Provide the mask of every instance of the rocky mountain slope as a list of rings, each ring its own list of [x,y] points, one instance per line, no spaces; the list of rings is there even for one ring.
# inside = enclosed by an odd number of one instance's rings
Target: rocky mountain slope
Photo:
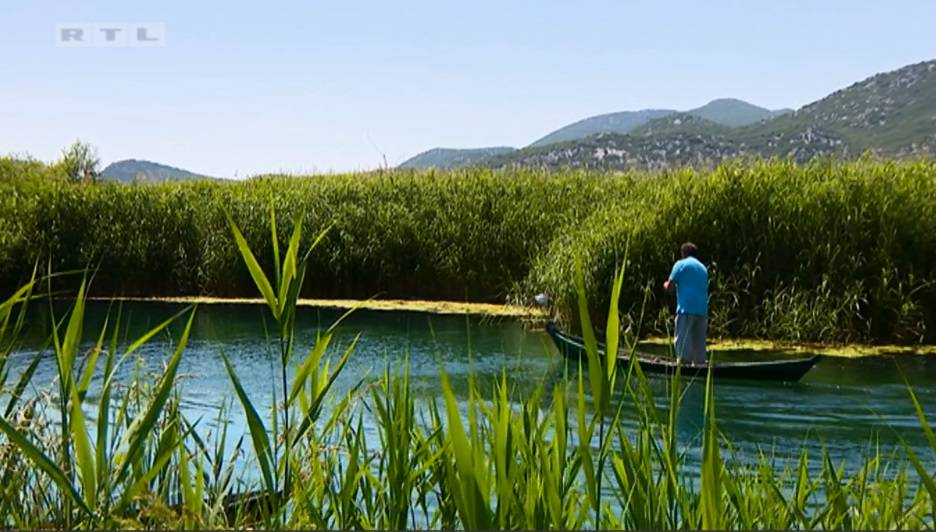
[[[731,127],[688,113],[678,113],[651,120],[623,135],[602,134],[584,139],[544,146],[533,146],[484,161],[486,166],[534,165],[538,166],[622,169],[633,167],[657,168],[687,164],[714,164],[724,158],[746,155],[791,157],[801,162],[820,156],[855,157],[866,151],[889,157],[936,156],[936,60],[910,65],[894,71],[875,75],[792,112],[770,117],[748,125]]]
[[[585,138],[600,133],[629,133],[656,120],[674,115],[686,115],[707,120],[723,126],[731,127],[752,124],[789,112],[785,109],[773,111],[736,99],[725,98],[712,101],[701,107],[683,112],[670,109],[649,109],[611,113],[589,117],[563,127],[533,142],[529,147],[538,147]],[[473,165],[490,157],[500,156],[515,149],[508,148],[451,149],[434,148],[405,161],[399,168],[448,168]]]

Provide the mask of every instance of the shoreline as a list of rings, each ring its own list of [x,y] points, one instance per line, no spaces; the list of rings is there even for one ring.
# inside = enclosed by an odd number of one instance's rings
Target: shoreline
[[[710,338],[707,342],[707,349],[724,352],[743,351],[781,353],[793,355],[818,354],[825,357],[846,358],[862,358],[874,356],[891,356],[895,355],[910,356],[931,356],[936,355],[936,345],[929,344],[909,345],[883,344],[878,345],[857,343],[843,344],[808,342],[797,342],[773,340],[718,338]],[[658,346],[669,344],[669,340],[662,337],[652,337],[640,340],[639,344]]]
[[[364,300],[342,299],[317,299],[299,298],[296,304],[301,307],[345,309],[356,308],[366,310],[423,312],[448,315],[455,314],[465,314],[489,317],[501,317],[543,319],[547,316],[545,312],[537,308],[504,304],[425,300],[378,299]],[[186,296],[152,297],[128,296],[126,297],[89,297],[88,300],[99,301],[149,302],[161,303],[192,304],[265,304],[263,298],[229,298],[206,296]]]
[[[513,318],[545,321],[549,315],[539,308],[505,304],[457,302],[451,301],[386,299],[379,300],[327,299],[313,299],[303,298],[298,300],[298,306],[316,308],[348,309],[355,307],[364,310],[422,312],[444,315],[466,314],[487,317]],[[751,339],[711,338],[707,341],[709,349],[720,351],[759,351],[794,354],[819,354],[824,356],[842,358],[859,358],[871,356],[902,355],[936,355],[936,345],[913,345],[829,344],[810,342],[795,342]],[[262,298],[229,298],[206,296],[181,296],[159,297],[126,296],[122,297],[88,297],[94,301],[111,301],[222,305],[227,304],[266,304]],[[651,337],[640,340],[640,344],[657,346],[669,344],[669,339],[662,337]]]

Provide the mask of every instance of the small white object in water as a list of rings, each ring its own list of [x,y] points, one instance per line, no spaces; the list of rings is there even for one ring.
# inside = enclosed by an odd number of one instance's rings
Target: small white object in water
[[[541,306],[545,306],[549,304],[549,298],[545,293],[541,293],[534,296],[534,300],[537,304]]]

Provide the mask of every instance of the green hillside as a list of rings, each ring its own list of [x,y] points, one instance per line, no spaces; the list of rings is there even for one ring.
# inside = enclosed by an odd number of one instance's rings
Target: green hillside
[[[485,161],[486,166],[497,168],[528,167],[578,168],[610,170],[631,168],[658,169],[676,166],[708,166],[712,162],[742,154],[737,144],[731,139],[722,135],[700,134],[673,131],[665,134],[644,135],[630,134],[601,134],[578,140],[538,147],[530,147]]]
[[[667,116],[677,112],[671,109],[647,109],[636,111],[626,111],[592,116],[568,125],[550,133],[532,143],[529,147],[536,147],[583,138],[600,133],[616,133],[620,134],[627,133],[640,126],[653,120]]]
[[[730,136],[732,128],[690,113],[677,113],[647,123],[633,130],[630,134],[636,136],[646,136],[680,134],[695,135],[713,135]]]
[[[701,107],[686,112],[689,114],[728,127],[739,127],[752,124],[791,112],[793,111],[789,109],[771,110],[751,104],[742,100],[731,98],[715,99]]]
[[[515,151],[513,147],[488,147],[486,148],[464,149],[436,148],[421,153],[405,161],[398,166],[402,169],[435,168],[444,169],[474,165],[490,157]]]
[[[202,179],[208,177],[190,171],[166,165],[144,160],[128,159],[112,163],[103,169],[100,174],[101,179],[125,182],[154,182],[177,181],[195,179]]]
[[[652,122],[675,115],[691,115],[726,127],[736,127],[753,124],[791,111],[787,109],[773,111],[735,98],[723,98],[714,100],[700,107],[683,112],[670,109],[648,109],[637,111],[628,111],[598,115],[584,119],[554,131],[532,143],[530,147],[545,146],[549,144],[579,139],[601,133],[630,133]]]
[[[778,153],[790,150],[785,144],[797,144],[797,137],[809,131],[825,133],[841,141],[841,151],[854,154],[870,149],[881,154],[898,156],[936,154],[936,60],[910,65],[891,72],[878,74],[833,93],[790,114],[740,130],[737,136],[756,148]]]
[[[725,158],[748,155],[789,157],[801,163],[819,156],[855,157],[869,150],[880,156],[899,158],[936,155],[936,61],[927,61],[870,77],[792,112],[782,113],[745,126],[731,127],[700,117],[698,113],[678,113],[649,121],[623,135],[600,135],[553,145],[528,148],[486,161],[487,166],[502,167],[520,165],[555,167],[565,166],[612,169],[669,167],[684,164],[714,164]],[[736,102],[728,107],[739,111],[745,108]]]

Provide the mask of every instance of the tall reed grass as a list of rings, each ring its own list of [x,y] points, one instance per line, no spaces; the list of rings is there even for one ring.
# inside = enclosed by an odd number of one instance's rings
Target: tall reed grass
[[[85,283],[67,316],[51,318],[50,348],[34,356],[54,355],[58,376],[49,394],[23,394],[33,377],[32,364],[17,377],[6,371],[15,335],[38,283],[35,279],[0,304],[1,375],[5,410],[0,418],[0,526],[22,528],[55,527],[82,528],[144,527],[157,528],[424,528],[847,529],[924,529],[936,526],[936,482],[926,460],[906,446],[906,462],[886,463],[881,455],[870,458],[855,474],[847,475],[826,456],[809,457],[804,451],[794,464],[777,470],[763,457],[752,466],[734,461],[718,429],[713,383],[706,381],[702,463],[698,471],[687,468],[676,425],[683,387],[678,375],[670,382],[667,409],[658,409],[656,395],[633,356],[628,367],[616,368],[613,345],[628,346],[629,336],[619,336],[618,300],[631,265],[617,269],[606,314],[607,359],[599,353],[592,329],[583,267],[572,274],[579,289],[577,305],[584,328],[587,359],[569,369],[569,379],[521,398],[515,395],[506,373],[492,391],[470,382],[465,400],[456,398],[444,368],[440,366],[441,395],[435,400],[417,401],[410,387],[405,363],[385,371],[383,377],[336,398],[329,395],[330,384],[353,352],[353,344],[341,355],[330,346],[331,329],[318,338],[291,376],[286,368],[294,347],[291,320],[308,253],[301,253],[302,228],[296,221],[283,256],[275,247],[272,283],[234,222],[229,227],[242,260],[280,328],[270,339],[283,347],[283,385],[273,410],[262,416],[244,391],[236,372],[222,356],[250,433],[246,463],[235,460],[246,447],[239,444],[227,455],[225,431],[209,436],[182,412],[176,380],[195,309],[186,309],[133,341],[120,341],[120,311],[91,342],[83,341]],[[139,375],[127,382],[115,382],[116,368],[175,320],[188,320],[158,380]],[[913,392],[908,399],[936,458],[936,438]],[[379,444],[365,437],[364,416],[371,416],[379,434]],[[620,417],[626,409],[637,413],[637,428],[626,429]],[[245,467],[260,472],[257,479],[242,476]],[[332,405],[325,417],[320,407],[327,399]],[[237,413],[221,407],[219,418]],[[248,484],[238,492],[236,478]],[[101,382],[92,395],[90,382]]]
[[[602,319],[614,270],[630,240],[632,267],[622,294],[624,323],[633,323],[647,295],[645,332],[665,333],[672,301],[657,287],[667,274],[682,241],[696,241],[711,271],[711,331],[717,335],[798,340],[936,342],[936,164],[930,162],[818,161],[802,166],[782,161],[730,162],[709,171],[686,169],[657,173],[624,173],[464,170],[440,172],[388,172],[300,177],[266,176],[233,183],[208,181],[143,185],[72,183],[41,163],[0,158],[0,284],[10,291],[28,280],[33,265],[51,260],[54,272],[97,266],[95,292],[104,295],[251,295],[254,282],[239,264],[239,251],[229,237],[225,209],[239,222],[245,241],[257,251],[262,268],[274,270],[268,220],[271,202],[280,219],[291,220],[300,215],[310,232],[301,243],[307,247],[320,229],[332,227],[308,262],[303,297],[383,297],[526,302],[530,293],[552,293],[557,317],[577,322],[573,262],[581,256],[592,313]],[[286,249],[286,234],[277,244]]]

